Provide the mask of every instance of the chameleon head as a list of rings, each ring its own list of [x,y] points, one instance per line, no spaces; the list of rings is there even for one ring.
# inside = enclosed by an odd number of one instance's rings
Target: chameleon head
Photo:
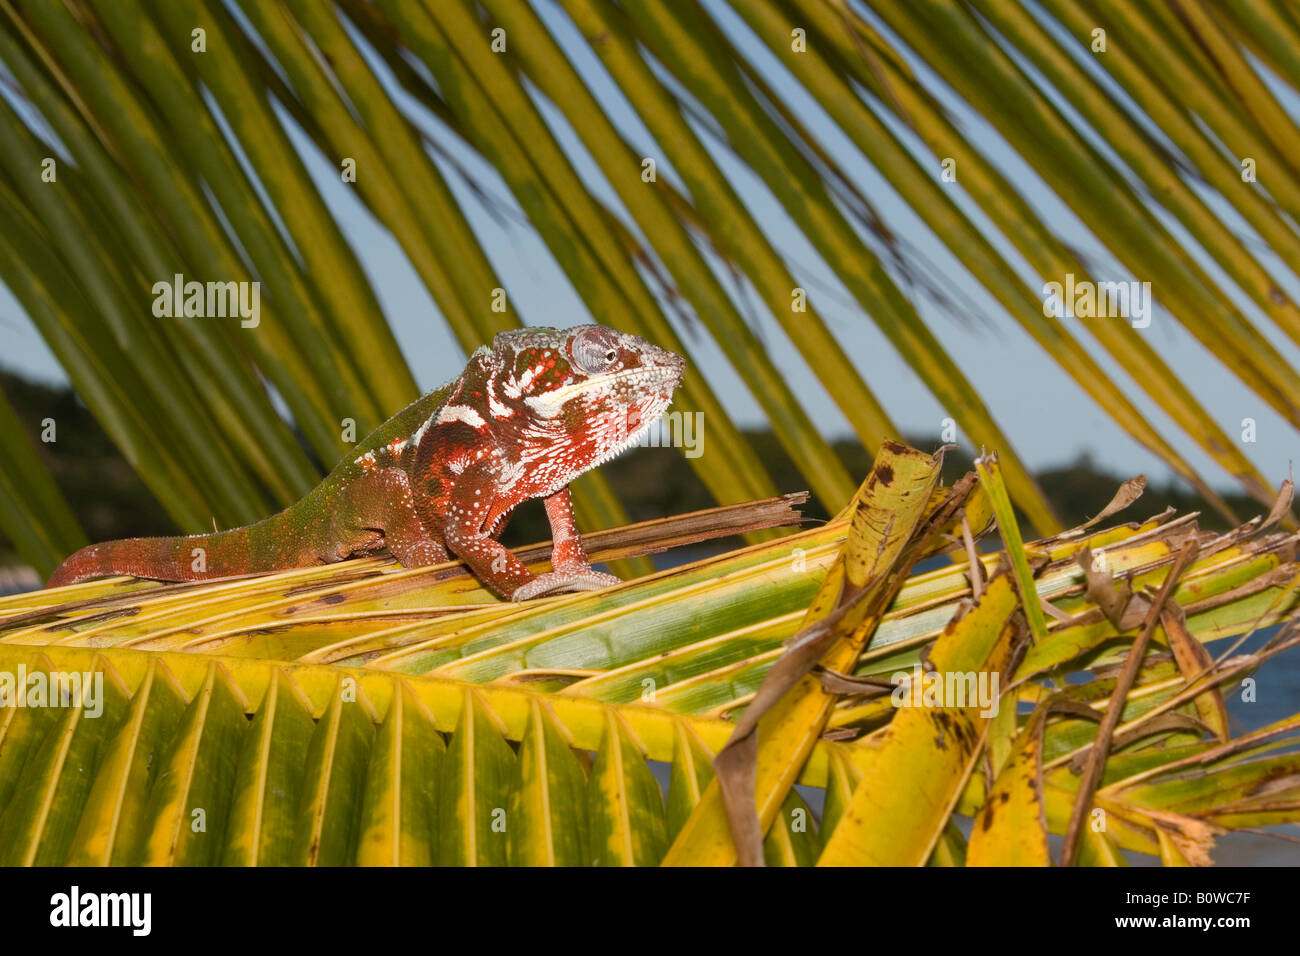
[[[666,409],[686,367],[682,357],[635,336],[602,326],[588,325],[564,330],[533,328],[498,334],[492,350],[498,361],[498,399],[509,414],[502,417],[518,442],[521,457],[537,466],[550,465],[548,485],[561,486],[634,444]]]

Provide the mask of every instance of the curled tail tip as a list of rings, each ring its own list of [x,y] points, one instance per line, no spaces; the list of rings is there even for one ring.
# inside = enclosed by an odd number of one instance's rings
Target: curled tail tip
[[[98,555],[99,551],[98,546],[92,545],[76,551],[57,567],[45,584],[46,589],[61,587],[71,585],[93,576],[106,573],[99,565]]]
[[[51,589],[63,587],[77,583],[81,578],[67,568],[66,562],[58,567],[45,582],[44,589]]]

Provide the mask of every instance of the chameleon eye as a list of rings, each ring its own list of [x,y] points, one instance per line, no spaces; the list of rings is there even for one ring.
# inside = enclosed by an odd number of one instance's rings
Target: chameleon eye
[[[596,374],[604,371],[614,364],[618,356],[617,344],[609,330],[596,328],[585,330],[576,335],[571,344],[570,349],[575,364],[583,373]]]

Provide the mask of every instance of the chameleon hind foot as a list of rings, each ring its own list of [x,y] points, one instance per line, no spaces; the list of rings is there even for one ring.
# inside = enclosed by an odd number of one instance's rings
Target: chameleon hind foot
[[[545,595],[566,591],[581,591],[596,590],[622,583],[617,576],[589,569],[583,570],[574,570],[552,571],[538,575],[516,588],[510,597],[512,601],[523,601]]]

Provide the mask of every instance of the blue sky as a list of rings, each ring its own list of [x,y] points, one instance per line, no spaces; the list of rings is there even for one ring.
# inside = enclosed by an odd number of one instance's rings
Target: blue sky
[[[727,31],[867,195],[889,227],[942,276],[946,290],[961,302],[961,317],[922,296],[915,297],[921,313],[944,347],[958,360],[1023,458],[1034,469],[1065,464],[1084,452],[1120,476],[1145,472],[1157,481],[1168,477],[1168,469],[1124,434],[1074,385],[943,247],[729,9],[708,1]],[[937,436],[946,411],[936,403],[758,180],[701,129],[702,137],[776,244],[845,349],[900,426],[910,434]],[[420,386],[429,389],[458,374],[464,355],[443,326],[437,308],[395,242],[339,179],[336,166],[299,135],[298,141],[316,180],[362,262]],[[1242,418],[1256,419],[1259,440],[1244,450],[1275,483],[1285,477],[1299,447],[1296,433],[1159,307],[1147,335],[1231,436],[1239,435]],[[510,300],[527,323],[566,326],[592,320],[562,272],[518,214],[504,224],[486,210],[453,169],[441,165],[510,294]],[[1130,275],[981,118],[938,82],[931,84],[974,142],[999,164],[1035,207],[1104,280],[1141,279]],[[635,149],[645,156],[663,156],[555,4],[538,4],[541,13]],[[827,436],[848,435],[848,425],[777,324],[760,308],[751,308],[760,336]],[[64,380],[61,371],[21,309],[0,284],[0,326],[6,343],[0,364],[46,382]],[[696,364],[741,424],[760,425],[757,406],[699,326],[678,329],[695,350]],[[1145,413],[1213,484],[1231,488],[1229,479],[1118,373],[1113,362],[1084,335],[1090,349]],[[555,109],[543,102],[544,112],[591,189],[634,226],[616,196]],[[505,206],[517,209],[506,185],[430,118],[424,125]],[[1242,294],[1236,302],[1294,366],[1300,367],[1300,351],[1276,331]],[[1208,195],[1214,210],[1256,249],[1264,246],[1229,206]],[[1293,297],[1300,299],[1300,285],[1266,249],[1259,258]],[[1035,290],[1043,285],[1005,241],[984,229]],[[1300,103],[1293,91],[1264,74],[1291,115],[1300,115]],[[1233,289],[1221,272],[1193,243],[1187,246],[1214,279]],[[958,200],[977,223],[987,223],[977,208],[959,193]],[[1168,229],[1181,240],[1186,237],[1176,221],[1161,215]],[[658,173],[677,181],[667,160],[659,159]],[[1066,327],[1077,331],[1081,320],[1066,318]],[[922,63],[913,62],[915,70],[930,77]],[[1076,120],[1067,104],[1057,104]]]

